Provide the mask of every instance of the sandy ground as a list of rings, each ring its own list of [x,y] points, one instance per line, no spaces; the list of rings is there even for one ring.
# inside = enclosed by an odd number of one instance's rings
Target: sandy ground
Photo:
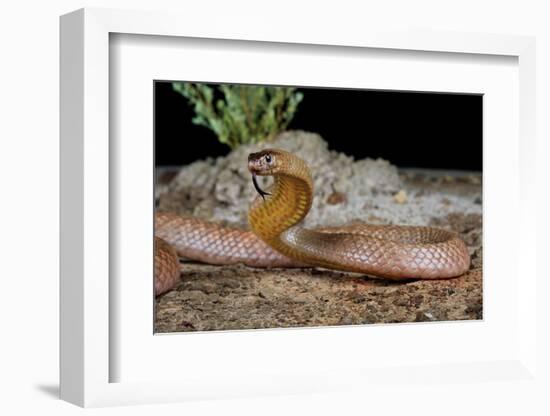
[[[241,266],[227,268],[195,264],[183,266],[185,276],[180,286],[157,300],[155,332],[173,332],[340,325],[436,321],[482,319],[482,274],[480,268],[472,270],[467,274],[457,279],[434,281],[414,281],[407,283],[398,283],[329,271],[311,269],[303,270],[255,270]]]

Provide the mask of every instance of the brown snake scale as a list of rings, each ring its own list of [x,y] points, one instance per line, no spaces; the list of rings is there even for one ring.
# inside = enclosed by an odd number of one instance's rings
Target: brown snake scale
[[[344,271],[356,272],[393,279],[427,279],[456,277],[466,272],[470,264],[470,257],[466,246],[456,233],[431,227],[359,224],[337,227],[327,227],[311,230],[303,228],[298,225],[310,209],[313,197],[313,187],[308,167],[302,160],[289,153],[273,148],[249,155],[249,169],[253,175],[273,176],[275,182],[264,199],[257,197],[249,209],[249,222],[252,232],[226,227],[193,217],[185,217],[170,213],[155,213],[155,295],[171,290],[176,286],[180,277],[178,257],[213,264],[226,265],[239,263],[254,267],[310,267],[315,266]]]

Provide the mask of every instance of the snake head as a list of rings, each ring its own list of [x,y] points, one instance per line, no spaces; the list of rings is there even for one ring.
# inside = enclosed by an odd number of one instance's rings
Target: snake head
[[[278,150],[274,149],[266,149],[259,152],[249,154],[248,159],[248,168],[250,172],[254,175],[265,176],[269,176],[274,174],[278,171],[279,158],[282,154],[282,152]]]
[[[269,195],[271,194],[261,189],[257,182],[256,176],[268,176],[273,175],[277,172],[279,155],[281,155],[280,151],[273,149],[266,149],[259,152],[249,154],[248,159],[248,168],[252,175],[252,180],[256,190],[265,201],[265,195]]]

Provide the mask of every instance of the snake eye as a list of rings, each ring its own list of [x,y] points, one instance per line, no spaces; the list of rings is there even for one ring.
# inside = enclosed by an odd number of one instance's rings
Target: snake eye
[[[271,163],[272,160],[271,155],[267,154],[265,157],[265,159],[267,163]]]

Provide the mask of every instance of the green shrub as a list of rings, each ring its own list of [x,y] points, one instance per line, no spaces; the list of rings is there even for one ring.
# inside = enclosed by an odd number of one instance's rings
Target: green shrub
[[[194,108],[195,116],[192,120],[194,124],[205,126],[213,131],[221,142],[226,144],[233,149],[242,144],[256,143],[271,140],[279,133],[285,130],[295,114],[298,105],[303,98],[303,94],[290,87],[277,87],[230,85],[221,85],[214,87],[205,84],[180,82],[172,82],[173,89],[188,99]]]

